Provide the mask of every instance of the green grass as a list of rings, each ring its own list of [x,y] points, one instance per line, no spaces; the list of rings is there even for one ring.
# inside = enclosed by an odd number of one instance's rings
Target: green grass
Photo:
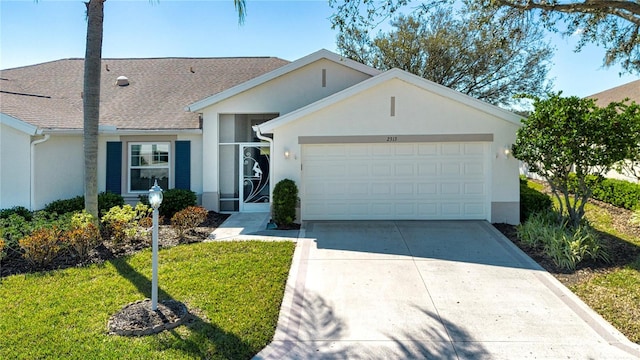
[[[133,301],[150,297],[151,251],[144,251],[133,256],[83,268],[74,268],[52,272],[12,276],[0,280],[0,359],[201,359],[249,359],[268,344],[273,335],[295,244],[287,242],[220,242],[180,246],[159,251],[159,299],[174,299],[182,302],[198,316],[194,324],[146,337],[124,337],[107,334],[107,320],[125,305]]]
[[[633,342],[640,343],[640,291],[640,260],[626,267],[604,274],[597,275],[586,281],[570,287],[572,291],[585,301],[590,307],[600,314]]]

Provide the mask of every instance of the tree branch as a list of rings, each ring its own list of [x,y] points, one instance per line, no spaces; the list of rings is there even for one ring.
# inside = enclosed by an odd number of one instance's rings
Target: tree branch
[[[594,14],[603,13],[608,14],[622,18],[635,24],[640,25],[640,3],[633,1],[607,0],[587,0],[583,2],[555,3],[552,2],[548,3],[543,1],[539,2],[527,1],[523,2],[510,0],[495,0],[498,5],[509,7],[522,10],[528,10],[537,9],[549,11],[556,11],[566,13],[585,13]]]

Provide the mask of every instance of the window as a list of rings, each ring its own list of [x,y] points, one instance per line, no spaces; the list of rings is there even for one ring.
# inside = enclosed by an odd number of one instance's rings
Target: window
[[[129,143],[129,192],[147,192],[153,185],[156,178],[159,186],[164,189],[169,189],[170,161],[170,142],[161,142],[157,143]]]

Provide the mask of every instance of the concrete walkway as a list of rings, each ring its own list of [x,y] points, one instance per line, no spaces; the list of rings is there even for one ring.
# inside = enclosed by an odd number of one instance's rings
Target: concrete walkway
[[[261,213],[233,213],[226,219],[224,223],[214,230],[207,241],[224,241],[247,240],[280,241],[297,241],[299,230],[267,230],[267,225],[270,220],[270,213]]]
[[[373,222],[306,222],[300,233],[284,297],[274,341],[254,358],[262,359],[640,359],[640,347],[628,340],[486,222],[474,221],[463,222],[377,221]]]

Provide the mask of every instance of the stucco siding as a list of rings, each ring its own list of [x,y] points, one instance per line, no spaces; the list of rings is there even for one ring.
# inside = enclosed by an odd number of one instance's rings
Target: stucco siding
[[[7,125],[0,124],[0,144],[1,148],[0,155],[0,209],[18,206],[30,207],[30,136]]]
[[[267,82],[209,107],[203,109],[202,162],[202,180],[203,206],[212,210],[219,210],[219,163],[218,159],[219,151],[219,120],[239,114],[259,114],[270,113],[282,115],[312,103],[367,79],[372,76],[326,59],[322,59]]]
[[[84,166],[83,153],[83,144],[81,135],[66,136],[56,135],[52,135],[49,140],[35,146],[35,160],[35,188],[34,209],[40,209],[52,201],[82,195],[83,191]]]
[[[290,178],[300,184],[301,178],[300,172],[301,146],[298,142],[299,136],[400,135],[435,134],[494,134],[490,152],[491,172],[490,202],[507,203],[519,202],[518,161],[510,157],[504,156],[504,147],[514,143],[518,125],[464,104],[430,92],[398,79],[392,79],[315,112],[311,113],[274,130],[274,183],[283,178]],[[286,148],[295,155],[286,160],[280,159]],[[395,115],[391,116],[391,97],[395,98]]]

